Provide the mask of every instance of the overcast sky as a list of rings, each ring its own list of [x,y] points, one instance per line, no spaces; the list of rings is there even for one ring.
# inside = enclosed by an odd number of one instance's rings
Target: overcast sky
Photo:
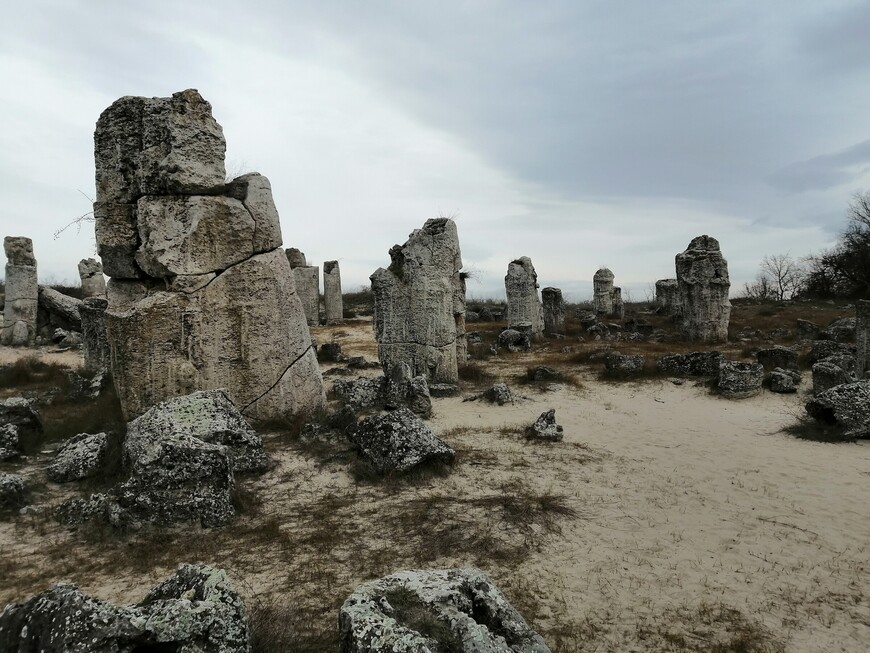
[[[531,256],[541,284],[561,287],[570,300],[589,298],[594,270],[606,264],[634,299],[642,299],[654,280],[674,276],[674,255],[701,233],[718,237],[730,267],[733,291],[754,276],[764,254],[806,255],[833,243],[852,194],[870,185],[870,2],[847,0],[734,0],[716,3],[693,0],[450,1],[292,2],[33,0],[6,6],[0,31],[0,223],[2,235],[31,236],[43,281],[77,280],[76,262],[94,253],[93,224],[52,237],[55,231],[89,210],[94,191],[93,128],[101,110],[123,95],[163,96],[194,87],[210,102],[226,136],[228,172],[260,171],[271,179],[286,247],[299,247],[313,263],[339,258],[345,290],[357,289],[378,266],[389,264],[388,250],[430,217],[445,215],[456,218],[472,297],[503,295],[503,278],[510,259]]]

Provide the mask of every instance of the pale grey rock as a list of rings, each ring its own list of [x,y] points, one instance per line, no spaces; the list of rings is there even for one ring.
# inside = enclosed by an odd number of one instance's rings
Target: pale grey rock
[[[252,241],[253,252],[267,252],[282,246],[282,238],[279,216],[273,198],[271,184],[268,178],[256,172],[252,172],[233,179],[226,187],[226,194],[242,202],[245,208],[254,220],[255,229]]]
[[[49,479],[58,483],[64,483],[81,480],[95,476],[100,473],[103,467],[108,446],[108,435],[104,433],[90,434],[82,433],[68,440],[58,451],[53,462],[45,469]]]
[[[0,425],[0,462],[2,462],[16,458],[21,454],[21,448],[18,425],[9,423]]]
[[[483,398],[490,403],[495,403],[501,406],[505,404],[514,402],[514,397],[509,387],[504,383],[499,383],[493,385],[482,394]]]
[[[68,395],[70,399],[77,400],[95,400],[111,382],[110,374],[106,371],[99,371],[91,376],[84,376],[72,370],[68,370],[63,372],[69,381],[69,386]]]
[[[0,615],[0,651],[55,653],[126,653],[150,651],[177,651],[181,653],[250,653],[251,639],[243,601],[222,570],[202,565],[182,564],[173,576],[151,590],[140,604],[129,606],[119,606],[84,595],[72,584],[56,584],[22,604],[8,604]]]
[[[607,371],[616,374],[630,376],[642,373],[645,365],[645,357],[642,355],[625,355],[618,352],[611,352],[605,358],[605,367]]]
[[[759,363],[751,363],[725,360],[720,365],[717,386],[719,393],[724,397],[731,399],[742,399],[754,396],[761,392],[764,375],[764,367]]]
[[[20,508],[24,506],[25,500],[26,486],[24,480],[21,476],[15,474],[0,472],[0,510],[12,510]],[[2,615],[0,615],[0,636],[2,636]],[[0,650],[4,650],[1,646]]]
[[[768,377],[769,385],[771,391],[777,393],[785,394],[786,393],[793,393],[797,391],[797,387],[801,380],[800,372],[794,370],[781,368],[777,367],[771,371]]]
[[[611,293],[612,313],[611,312],[612,317],[620,320],[624,319],[625,311],[624,304],[620,287],[614,287]]]
[[[532,425],[526,428],[525,433],[526,438],[532,440],[539,440],[557,442],[562,440],[564,436],[563,427],[555,422],[555,409],[549,409],[541,414]]]
[[[12,397],[4,400],[0,400],[0,426],[13,425],[18,429],[20,435],[23,435],[42,432],[42,421],[38,411],[34,400],[21,397]]]
[[[106,299],[99,297],[90,297],[85,299],[79,309],[82,328],[82,340],[85,369],[95,372],[108,372],[111,365],[111,356],[105,322],[105,314],[108,304]]]
[[[524,333],[533,339],[538,338],[544,332],[544,319],[543,308],[538,293],[537,274],[530,258],[524,256],[509,263],[505,281],[507,305],[507,318],[508,328]]]
[[[340,270],[338,261],[327,261],[323,263],[323,285],[324,317],[327,324],[339,324],[343,322],[343,303]]]
[[[308,326],[317,326],[320,321],[320,295],[319,291],[320,279],[320,272],[318,266],[298,266],[292,268],[297,296],[299,297]]]
[[[677,376],[694,376],[709,377],[718,376],[720,367],[724,359],[723,353],[716,351],[707,352],[693,352],[686,354],[677,354],[665,355],[658,360],[657,367],[662,373]]]
[[[609,268],[601,268],[594,273],[593,278],[593,310],[595,314],[602,315],[611,315],[613,312],[613,288],[614,274]]]
[[[31,346],[35,344],[37,328],[38,296],[37,268],[31,238],[7,236],[4,240],[4,249],[7,261],[5,268],[5,300],[2,325],[0,332],[0,343],[9,346]]]
[[[686,250],[675,257],[682,315],[682,335],[685,340],[711,343],[727,341],[731,307],[728,297],[730,288],[727,262],[722,255],[718,241],[714,238],[704,235],[693,239]]]
[[[855,382],[840,384],[818,394],[806,404],[806,411],[817,420],[838,424],[844,428],[844,436],[848,438],[859,438],[870,437],[870,385],[870,380],[861,380]]]
[[[406,472],[423,464],[434,462],[448,464],[453,461],[456,452],[434,434],[430,428],[408,408],[402,408],[382,415],[369,417],[361,421],[356,431],[347,436],[357,447],[364,458],[369,461],[376,472],[382,475],[397,472]]]
[[[857,364],[856,373],[859,379],[870,378],[870,300],[858,300],[856,304],[856,327],[855,331]]]
[[[816,340],[812,342],[810,355],[809,359],[812,363],[820,361],[835,355],[847,355],[856,356],[856,348],[846,343],[841,343],[831,340]]]
[[[304,253],[297,248],[289,248],[285,250],[288,261],[292,269],[299,267],[307,267],[308,264]]]
[[[849,341],[855,337],[856,327],[856,317],[844,317],[833,321],[828,327],[819,333],[818,338],[822,340],[829,340],[842,343]]]
[[[96,297],[105,298],[106,292],[106,284],[101,263],[95,259],[91,258],[81,260],[78,264],[78,272],[80,277],[82,293],[83,298]]]
[[[515,329],[504,329],[497,337],[497,343],[498,347],[505,348],[511,352],[515,352],[527,350],[531,349],[531,344],[529,335]]]
[[[67,295],[46,286],[38,286],[38,299],[40,308],[44,309],[51,316],[49,321],[53,324],[62,324],[68,329],[80,332],[81,328],[80,307],[83,301]]]
[[[432,407],[430,389],[424,376],[412,377],[410,367],[404,363],[396,363],[389,377],[385,376],[370,378],[361,377],[355,380],[337,380],[333,386],[333,392],[338,399],[355,410],[378,408],[392,409],[406,407],[420,417],[427,418],[431,415]]]
[[[428,383],[458,383],[458,366],[465,363],[464,326],[465,301],[461,296],[463,287],[460,271],[462,264],[456,225],[451,219],[434,218],[426,221],[422,229],[413,230],[405,244],[390,249],[391,265],[387,268],[379,268],[370,276],[374,298],[374,313],[373,322],[380,361],[386,375],[397,362],[409,365],[413,376],[424,376]]]
[[[73,497],[61,503],[54,511],[54,517],[59,524],[70,527],[77,526],[92,521],[107,522],[109,518],[110,499],[107,494],[97,493],[86,498],[80,497]]]
[[[69,331],[65,336],[58,344],[59,347],[64,348],[69,348],[78,347],[82,345],[82,338],[81,333],[74,331]]]
[[[339,612],[340,653],[418,653],[442,651],[461,653],[550,653],[548,646],[507,600],[484,572],[475,568],[401,571],[360,585],[343,604]],[[438,624],[439,638],[435,639],[431,628],[423,628],[425,624]]]
[[[136,203],[94,202],[95,233],[98,253],[102,261],[104,273],[113,279],[120,280],[140,279],[146,276],[136,263],[135,258],[139,240],[139,236],[136,221]]]
[[[434,383],[428,386],[431,397],[440,398],[458,396],[461,391],[459,384],[445,383]]]
[[[854,374],[850,373],[848,365],[845,361],[834,356],[831,356],[812,365],[812,372],[813,394],[818,395],[836,386],[857,380]]]
[[[779,346],[765,348],[756,352],[756,360],[763,365],[766,370],[771,370],[776,367],[787,369],[798,369],[798,356],[796,352],[788,348]]]
[[[677,316],[681,314],[679,285],[677,279],[663,279],[655,281],[655,305],[658,312],[668,316]]]
[[[557,288],[547,287],[541,290],[544,329],[545,334],[564,334],[565,327],[564,306],[564,302],[561,290]]]

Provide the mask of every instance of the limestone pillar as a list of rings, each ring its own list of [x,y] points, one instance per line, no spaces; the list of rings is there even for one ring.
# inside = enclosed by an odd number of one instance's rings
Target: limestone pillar
[[[551,335],[556,334],[564,334],[564,302],[561,290],[553,287],[546,287],[541,291],[542,300],[544,328],[544,332]]]
[[[507,304],[507,318],[508,328],[517,330],[528,335],[533,338],[539,337],[544,331],[543,309],[538,294],[537,274],[530,258],[525,256],[510,262],[505,279],[505,284]]]
[[[422,229],[413,230],[404,246],[396,245],[390,249],[391,263],[388,268],[379,268],[370,276],[374,298],[374,326],[380,360],[386,375],[397,363],[406,363],[411,369],[412,376],[424,375],[429,383],[458,384],[458,365],[464,363],[462,335],[458,330],[464,329],[464,287],[460,272],[462,263],[455,221],[445,218],[434,218],[426,221]]]
[[[675,257],[680,303],[682,314],[682,335],[686,340],[710,343],[723,342],[727,340],[731,306],[729,299],[730,282],[728,273],[727,262],[722,255],[718,241],[710,236],[705,235],[694,238],[686,250]]]
[[[656,309],[664,315],[672,316],[679,315],[681,311],[680,307],[679,290],[679,285],[676,279],[662,279],[655,282],[655,292],[656,290],[655,303]]]
[[[611,294],[612,317],[620,320],[624,319],[624,304],[622,299],[621,288],[619,287],[613,287]]]
[[[593,275],[593,310],[596,314],[610,315],[613,311],[613,288],[614,274],[607,268],[601,268]]]
[[[95,297],[106,297],[106,285],[103,273],[102,265],[98,260],[91,258],[80,260],[78,266],[78,270],[81,280],[82,294],[82,298]]]
[[[81,321],[84,361],[85,368],[95,372],[104,372],[109,371],[111,358],[105,322],[105,313],[109,302],[103,297],[89,297],[84,300],[78,309]]]
[[[299,297],[309,326],[315,326],[319,324],[319,308],[320,304],[319,281],[319,266],[308,266],[304,253],[295,248],[288,248],[285,253],[293,273],[297,293]]]
[[[859,379],[869,378],[870,374],[870,300],[858,300],[856,306],[856,327],[857,365],[857,375]]]
[[[338,261],[326,261],[323,265],[324,305],[325,318],[326,324],[339,324],[343,322],[343,304],[340,271]]]
[[[5,306],[1,340],[3,345],[20,346],[31,346],[35,344],[38,306],[38,292],[37,269],[31,238],[8,236],[4,240],[4,248],[7,261],[5,268]]]

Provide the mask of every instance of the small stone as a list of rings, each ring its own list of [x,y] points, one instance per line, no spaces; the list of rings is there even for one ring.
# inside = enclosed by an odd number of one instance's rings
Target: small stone
[[[405,472],[425,463],[434,462],[450,465],[456,453],[450,447],[434,434],[430,428],[407,408],[401,408],[387,414],[365,418],[359,425],[356,431],[348,436],[359,449],[361,453],[372,465],[376,472],[383,475],[394,472]]]
[[[525,434],[527,439],[550,441],[556,442],[562,440],[564,436],[562,426],[557,424],[555,420],[555,409],[549,409],[541,414],[535,422],[530,426],[526,428]]]
[[[721,396],[731,399],[742,399],[754,396],[761,392],[764,375],[764,367],[759,363],[753,363],[729,361],[724,361],[720,367],[717,386]]]
[[[0,509],[5,510],[12,510],[22,508],[25,502],[25,483],[21,476],[14,474],[0,472]],[[2,618],[0,618],[0,633],[2,633]]]
[[[98,475],[103,467],[108,446],[108,436],[106,433],[80,434],[67,441],[57,453],[54,461],[45,469],[49,479],[58,483],[63,483],[81,480]]]
[[[507,403],[513,403],[514,399],[513,395],[509,387],[504,383],[499,383],[494,385],[484,392],[482,396],[487,401],[491,403],[495,403],[501,406]]]

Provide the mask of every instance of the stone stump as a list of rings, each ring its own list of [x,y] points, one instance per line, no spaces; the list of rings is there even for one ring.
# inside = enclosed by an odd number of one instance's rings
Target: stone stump
[[[338,261],[326,261],[323,265],[324,309],[326,324],[341,324],[343,321],[343,304],[340,271]]]
[[[680,303],[682,311],[682,335],[685,340],[710,343],[723,342],[727,340],[731,306],[728,296],[730,287],[727,262],[723,257],[717,239],[704,235],[693,239],[686,250],[675,257]]]
[[[85,368],[95,372],[105,372],[110,370],[111,354],[105,324],[105,314],[108,304],[106,299],[98,297],[90,297],[85,299],[79,309],[82,331],[82,340]]]
[[[37,268],[31,238],[8,236],[4,240],[4,248],[7,261],[5,269],[5,305],[3,318],[2,335],[0,341],[3,345],[20,346],[31,346],[35,344],[37,325],[38,293]]]
[[[300,299],[308,326],[315,326],[319,324],[319,316],[320,296],[319,291],[320,283],[319,266],[308,266],[304,253],[295,248],[286,249],[286,255],[294,276],[297,294]]]
[[[231,401],[250,418],[271,418],[320,408],[325,399],[320,372],[288,260],[282,248],[280,225],[268,178],[254,172],[225,183],[223,128],[212,118],[211,105],[192,89],[165,98],[121,97],[99,117],[95,134],[97,200],[94,207],[97,244],[105,272],[111,277],[107,289],[106,330],[111,349],[111,370],[125,418],[132,419],[159,402],[198,390],[225,388]]]
[[[525,256],[513,261],[509,264],[505,280],[507,304],[507,316],[508,328],[522,332],[533,338],[537,338],[544,332],[544,322],[543,309],[538,294],[537,274],[530,258]]]
[[[620,320],[624,319],[624,305],[620,287],[614,287],[611,294],[612,308],[612,317]]]
[[[856,371],[858,379],[866,379],[870,373],[870,300],[858,300],[856,307],[856,328],[855,333],[857,353],[857,360]]]
[[[565,325],[564,310],[564,302],[561,290],[553,287],[546,287],[541,291],[542,298],[544,329],[545,334],[564,334]]]
[[[458,384],[458,366],[466,361],[458,359],[466,347],[460,340],[464,339],[464,286],[460,271],[462,263],[455,221],[445,218],[434,218],[426,221],[423,227],[412,232],[404,245],[396,245],[390,249],[391,263],[388,268],[379,268],[370,276],[374,298],[373,325],[378,346],[379,359],[386,375],[398,363],[405,363],[410,367],[412,376],[424,376],[428,383]],[[462,317],[461,331],[457,328]]]
[[[102,265],[100,262],[92,258],[82,259],[78,264],[78,270],[81,280],[82,298],[95,297],[105,298],[106,294],[106,285]]]
[[[664,315],[673,316],[679,315],[681,312],[679,290],[679,285],[677,279],[662,279],[655,282],[655,305],[657,310]]]
[[[609,315],[613,313],[613,287],[614,275],[612,271],[607,268],[601,268],[593,275],[593,309],[596,314],[600,314]]]

